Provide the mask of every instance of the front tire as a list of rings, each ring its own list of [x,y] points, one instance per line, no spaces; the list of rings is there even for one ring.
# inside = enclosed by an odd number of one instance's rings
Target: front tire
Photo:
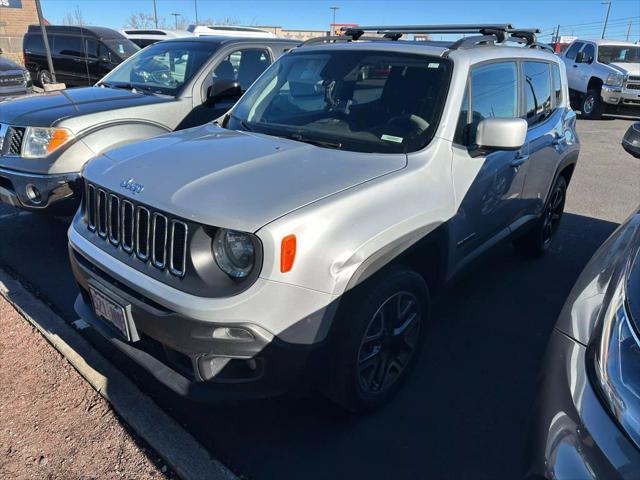
[[[358,287],[356,292],[350,295],[336,320],[338,324],[334,337],[335,361],[329,386],[325,392],[327,396],[344,408],[352,412],[367,411],[380,407],[391,399],[405,380],[416,360],[427,324],[429,301],[429,291],[423,278],[413,270],[400,266],[392,266],[377,274]]]
[[[604,103],[598,90],[589,90],[582,100],[581,111],[583,118],[588,119],[595,120],[601,118],[604,111]]]
[[[564,210],[566,198],[567,182],[563,176],[559,176],[552,189],[542,214],[541,218],[537,220],[535,226],[528,232],[524,236],[514,239],[513,244],[516,249],[524,256],[532,258],[537,258],[544,254],[550,247],[560,224]]]

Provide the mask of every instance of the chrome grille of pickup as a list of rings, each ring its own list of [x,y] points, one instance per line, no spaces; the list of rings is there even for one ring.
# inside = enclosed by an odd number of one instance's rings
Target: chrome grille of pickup
[[[155,211],[87,182],[85,189],[84,205],[87,228],[101,239],[146,263],[150,262],[158,270],[168,270],[173,276],[182,277],[186,274],[186,260],[188,236],[188,224],[180,219],[172,219],[163,212]]]
[[[4,87],[24,85],[25,83],[25,76],[21,73],[17,73],[15,74],[11,74],[0,76],[0,87]]]
[[[640,82],[640,76],[628,76],[628,81],[633,82]]]

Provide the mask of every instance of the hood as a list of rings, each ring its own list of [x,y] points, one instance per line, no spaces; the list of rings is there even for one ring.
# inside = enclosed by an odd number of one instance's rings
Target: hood
[[[636,76],[640,76],[640,64],[636,63],[615,62],[608,65],[618,70],[621,73]]]
[[[11,71],[24,71],[24,68],[19,65],[16,63],[8,59],[1,56],[0,57],[0,72]]]
[[[253,232],[277,218],[313,202],[346,189],[405,167],[407,155],[370,154],[333,150],[260,134],[226,130],[213,125],[205,125],[117,148],[90,162],[83,174],[88,180],[136,201],[193,221],[209,225]],[[143,186],[142,192],[135,194],[121,185],[126,182]]]
[[[52,126],[66,118],[75,117],[114,109],[169,102],[171,98],[135,93],[127,90],[96,87],[84,87],[58,91],[15,99],[2,106],[0,110],[0,123],[4,123],[22,126]]]

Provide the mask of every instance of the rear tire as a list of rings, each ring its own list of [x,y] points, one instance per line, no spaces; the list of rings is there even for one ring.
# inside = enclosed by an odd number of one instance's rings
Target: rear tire
[[[47,69],[43,69],[38,72],[37,79],[40,86],[44,88],[44,85],[52,83],[52,78],[51,74]]]
[[[523,255],[527,257],[534,258],[540,257],[549,249],[561,222],[566,198],[567,182],[563,176],[559,176],[552,189],[542,214],[541,218],[537,220],[535,226],[524,235],[513,240],[514,247]]]
[[[333,362],[329,380],[324,393],[332,400],[351,412],[370,411],[387,403],[399,389],[414,365],[423,339],[428,320],[429,292],[424,279],[416,272],[406,267],[395,265],[380,272],[359,286],[347,297],[336,321],[338,323],[333,336]]]
[[[582,100],[581,109],[582,117],[586,119],[596,120],[601,118],[604,111],[604,103],[598,90],[589,90]]]

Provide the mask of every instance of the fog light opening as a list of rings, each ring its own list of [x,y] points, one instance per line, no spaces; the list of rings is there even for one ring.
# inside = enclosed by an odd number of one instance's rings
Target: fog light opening
[[[254,371],[257,369],[257,363],[255,359],[248,359],[250,360],[246,360],[247,367],[251,370]]]
[[[250,342],[256,340],[252,332],[244,328],[236,327],[219,327],[214,330],[212,335],[214,339],[233,341],[240,342]]]
[[[25,192],[28,199],[35,204],[40,204],[42,201],[42,196],[39,190],[32,184],[28,184],[25,188]]]

